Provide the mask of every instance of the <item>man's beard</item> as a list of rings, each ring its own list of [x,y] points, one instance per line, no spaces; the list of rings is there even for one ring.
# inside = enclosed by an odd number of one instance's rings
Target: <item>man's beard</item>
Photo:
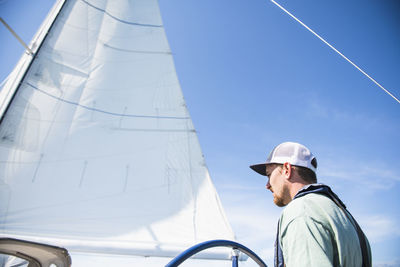
[[[287,205],[290,201],[290,194],[289,189],[287,186],[283,185],[282,186],[278,193],[274,191],[274,198],[273,200],[276,205],[280,207],[283,207]]]

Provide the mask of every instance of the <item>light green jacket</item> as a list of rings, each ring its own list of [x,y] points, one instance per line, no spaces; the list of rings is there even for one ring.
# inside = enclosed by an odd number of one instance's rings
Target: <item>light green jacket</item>
[[[279,224],[279,228],[280,242],[286,267],[317,266],[331,266],[354,267],[362,266],[362,256],[357,233],[354,226],[341,209],[331,200],[327,197],[319,194],[311,193],[291,201],[282,213]],[[370,258],[371,253],[368,240],[366,240]]]

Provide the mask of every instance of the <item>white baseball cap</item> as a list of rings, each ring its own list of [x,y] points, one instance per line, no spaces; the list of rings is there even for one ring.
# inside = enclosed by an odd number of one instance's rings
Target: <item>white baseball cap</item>
[[[284,142],[275,147],[270,153],[265,163],[253,165],[250,166],[251,169],[262,175],[266,176],[266,165],[275,163],[282,164],[287,162],[293,165],[303,167],[310,169],[316,173],[317,163],[315,156],[311,152],[308,148],[301,144],[293,142]]]

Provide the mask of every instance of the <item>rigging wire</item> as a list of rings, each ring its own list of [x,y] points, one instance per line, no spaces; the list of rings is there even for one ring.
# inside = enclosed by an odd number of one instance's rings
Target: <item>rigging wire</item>
[[[4,18],[0,17],[0,21],[10,32],[24,47],[29,55],[33,55],[34,54],[33,52],[28,46],[18,35],[3,19]]]
[[[305,24],[284,8],[275,1],[273,0],[269,0],[273,3],[290,16],[298,22],[309,31],[317,37],[323,42],[347,61],[356,68],[363,74],[378,86],[385,92],[395,100],[400,104],[400,100],[398,99],[380,84],[374,79],[370,76],[358,66],[345,56],[329,43],[324,39]]]

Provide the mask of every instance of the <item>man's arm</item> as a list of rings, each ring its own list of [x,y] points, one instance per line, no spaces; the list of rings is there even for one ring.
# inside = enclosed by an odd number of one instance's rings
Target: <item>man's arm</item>
[[[337,252],[336,243],[331,241],[335,239],[334,238],[329,230],[320,223],[307,216],[302,216],[296,218],[286,225],[281,225],[280,237],[283,254],[286,267],[303,266],[333,266],[337,265]]]

